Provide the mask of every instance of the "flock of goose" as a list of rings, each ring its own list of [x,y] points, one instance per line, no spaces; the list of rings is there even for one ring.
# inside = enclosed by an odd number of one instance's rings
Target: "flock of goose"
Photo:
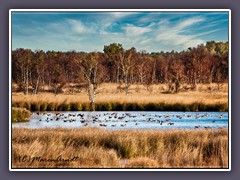
[[[211,123],[216,123],[217,120],[223,118],[223,114],[217,114],[213,116],[209,113],[201,114],[203,113],[187,114],[176,115],[170,114],[162,115],[151,113],[143,113],[133,114],[125,112],[119,113],[115,112],[95,113],[81,113],[77,112],[67,113],[41,113],[37,112],[36,114],[39,121],[46,122],[48,123],[57,121],[65,123],[81,123],[82,126],[93,126],[91,125],[102,127],[125,127],[130,124],[136,126],[140,125],[143,123],[154,123],[155,126],[159,126],[163,125],[168,126],[173,126],[177,124],[179,120],[198,120],[211,117]],[[199,129],[200,128],[211,129],[212,127],[208,125],[208,126],[195,125],[191,128]]]

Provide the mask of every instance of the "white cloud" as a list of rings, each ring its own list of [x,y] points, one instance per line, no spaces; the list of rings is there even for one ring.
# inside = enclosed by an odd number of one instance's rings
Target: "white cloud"
[[[118,19],[134,14],[136,14],[136,12],[112,12],[110,13],[109,14],[109,15],[114,17],[114,18]]]
[[[195,37],[203,36],[209,34],[214,33],[214,32],[222,30],[223,29],[219,28],[217,29],[213,29],[215,30],[208,31],[201,33],[196,34]]]
[[[32,28],[26,27],[24,31],[24,27],[17,28],[18,32],[22,32],[28,35],[34,36],[38,39],[48,39],[48,41],[42,41],[42,47],[46,47],[60,49],[74,49],[82,51],[92,51],[96,49],[102,52],[103,46],[112,43],[121,43],[125,49],[135,47],[139,50],[145,50],[150,52],[157,51],[169,51],[174,50],[179,51],[205,42],[203,35],[204,36],[223,29],[206,28],[212,23],[214,25],[218,25],[218,21],[217,23],[213,21],[209,23],[209,19],[202,18],[205,16],[198,16],[187,18],[176,20],[176,18],[181,18],[182,17],[170,16],[166,16],[159,18],[159,15],[150,14],[142,14],[139,16],[133,16],[139,13],[137,12],[110,12],[97,15],[98,16],[92,16],[88,22],[86,19],[63,19],[60,21],[56,21],[46,24],[46,26],[37,26]],[[19,39],[19,44],[22,43]]]
[[[112,33],[111,30],[115,25],[118,25],[119,21],[120,21],[127,18],[132,15],[136,15],[140,13],[138,12],[108,12],[102,16],[98,16],[96,20],[96,24],[99,28],[99,31],[102,33]]]
[[[83,33],[91,33],[95,32],[95,29],[91,26],[87,26],[85,25],[79,20],[68,19],[67,21],[70,25],[73,31],[76,33],[82,34]]]
[[[147,38],[142,40],[138,43],[141,45],[144,45],[152,41],[151,40],[150,38]]]
[[[175,31],[179,31],[183,30],[183,29],[196,24],[200,22],[204,21],[204,18],[200,17],[194,17],[196,18],[192,18],[186,19],[184,20],[179,22],[174,28]]]
[[[164,44],[170,44],[174,47],[175,46],[180,46],[183,48],[181,49],[186,48],[198,45],[199,44],[204,43],[204,40],[199,37],[200,36],[204,34],[199,34],[191,35],[186,33],[186,32],[190,26],[196,25],[198,23],[204,21],[204,18],[200,17],[194,17],[196,18],[191,18],[183,20],[178,22],[174,25],[170,25],[170,23],[168,22],[161,22],[160,25],[159,29],[157,31],[156,40]]]
[[[131,36],[138,36],[151,31],[152,30],[148,27],[140,27],[132,25],[128,25],[124,27],[121,28],[125,31],[126,35]]]

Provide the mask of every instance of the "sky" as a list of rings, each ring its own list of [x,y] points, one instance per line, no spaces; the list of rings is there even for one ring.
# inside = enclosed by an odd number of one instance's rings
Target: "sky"
[[[86,51],[84,52],[98,51],[103,52],[104,45],[108,45],[112,43],[121,43],[125,50],[134,47],[139,51],[144,50],[148,52],[173,51],[180,51],[185,50],[189,47],[195,47],[200,44],[204,44],[208,41],[220,41],[224,42],[228,41],[228,12],[139,12],[15,12],[12,13],[11,27],[12,25],[12,49],[21,48],[36,50],[53,51]]]

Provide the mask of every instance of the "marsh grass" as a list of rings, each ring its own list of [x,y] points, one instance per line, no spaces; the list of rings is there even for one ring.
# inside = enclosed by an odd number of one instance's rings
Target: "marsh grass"
[[[35,129],[13,128],[12,133],[12,164],[13,168],[26,168],[33,167],[38,168],[42,167],[47,168],[59,168],[70,167],[79,168],[83,167],[88,168],[228,168],[228,129],[206,130],[118,130],[104,130],[96,128],[68,129]],[[40,156],[43,158],[55,158],[60,155],[64,158],[78,157],[78,160],[73,162],[63,162],[59,163],[53,162],[20,162],[18,158],[25,155],[32,157]]]
[[[25,122],[29,121],[29,118],[31,114],[31,112],[24,108],[12,108],[12,117],[11,115],[12,119],[12,122]]]
[[[96,98],[95,103],[95,109],[98,111],[165,111],[228,111],[228,93],[227,84],[225,84],[221,90],[212,92],[207,90],[209,85],[198,85],[195,91],[190,91],[173,94],[163,94],[162,92],[166,89],[165,85],[151,85],[153,90],[151,92],[147,91],[145,86],[141,85],[132,85],[130,89],[130,93],[127,97],[124,93],[116,93],[117,84],[102,84],[99,89],[99,93]],[[36,95],[33,94],[25,95],[21,93],[12,93],[12,106],[15,107],[25,108],[32,111],[89,111],[89,103],[87,94],[83,90],[83,93],[71,94],[64,93],[56,95],[49,93],[40,93]]]
[[[174,104],[167,103],[161,102],[163,103],[148,103],[142,104],[134,103],[130,103],[108,102],[110,103],[103,102],[99,102],[95,104],[95,110],[98,111],[228,111],[228,104],[223,103],[213,104],[207,104],[200,102],[194,102],[190,104],[172,103]],[[20,107],[18,108],[26,107],[28,110],[33,111],[85,111],[89,111],[89,104],[87,103],[73,102],[63,102],[58,104],[56,103],[50,102],[47,106],[46,104],[48,103],[44,102],[25,102],[21,102],[13,103],[13,107]]]

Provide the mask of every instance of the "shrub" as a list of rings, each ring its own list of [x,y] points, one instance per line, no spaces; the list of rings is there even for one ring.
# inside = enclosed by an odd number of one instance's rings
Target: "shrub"
[[[31,112],[24,108],[18,108],[12,107],[12,122],[26,122],[28,121],[31,114]]]
[[[28,110],[31,110],[31,103],[29,102],[25,102],[25,103],[24,107]]]

